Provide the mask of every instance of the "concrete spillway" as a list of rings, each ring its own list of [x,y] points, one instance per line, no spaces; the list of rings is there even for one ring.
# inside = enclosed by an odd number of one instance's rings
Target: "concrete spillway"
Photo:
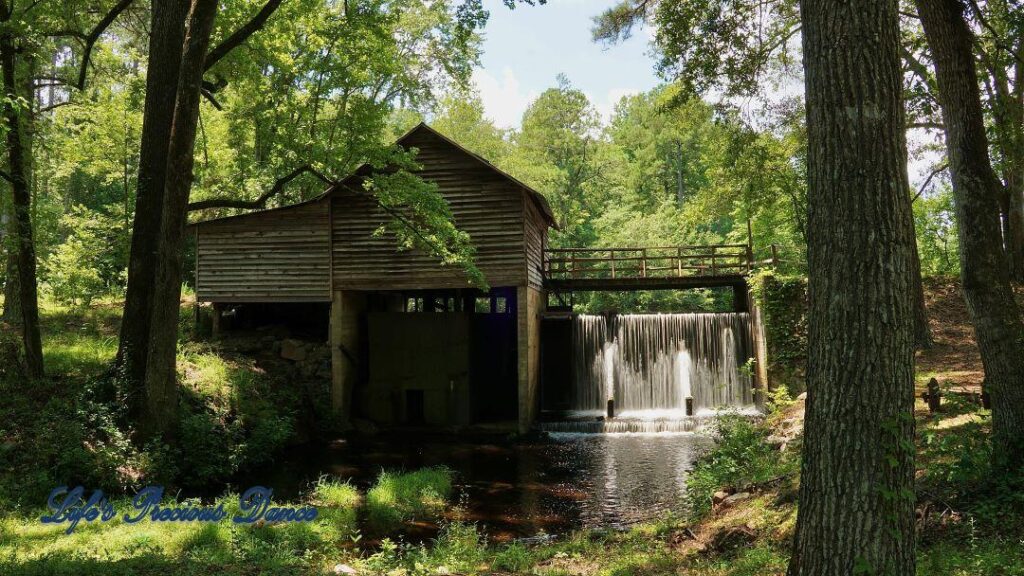
[[[748,411],[753,409],[752,378],[745,364],[752,357],[749,314],[744,313],[704,313],[696,314],[578,315],[572,321],[572,378],[569,421],[545,425],[544,429],[603,431],[691,431],[700,427],[709,416],[721,409]],[[594,418],[605,414],[609,400],[614,402],[615,419],[596,424]],[[687,415],[687,398],[691,401],[692,414]]]

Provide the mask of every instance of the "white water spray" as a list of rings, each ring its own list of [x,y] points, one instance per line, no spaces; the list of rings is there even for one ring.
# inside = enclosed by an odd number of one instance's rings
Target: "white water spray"
[[[604,411],[607,399],[614,399],[618,417],[644,420],[681,418],[685,416],[686,398],[692,398],[694,410],[703,412],[723,408],[746,408],[753,404],[750,375],[741,368],[751,355],[749,315],[744,313],[717,313],[713,314],[628,314],[615,316],[581,315],[574,319],[573,334],[574,375],[572,408],[583,413]]]

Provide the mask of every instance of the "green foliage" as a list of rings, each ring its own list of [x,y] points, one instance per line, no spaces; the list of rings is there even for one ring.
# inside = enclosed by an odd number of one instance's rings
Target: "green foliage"
[[[985,534],[1004,534],[1024,531],[1024,470],[1004,470],[995,458],[991,441],[991,411],[981,410],[972,401],[947,392],[943,399],[943,412],[931,417],[921,430],[919,461],[923,463],[924,474],[918,480],[918,501],[941,501],[945,505],[955,506],[970,522],[969,528]]]
[[[560,227],[551,237],[551,246],[573,246],[588,245],[594,241],[593,218],[600,210],[602,195],[599,166],[594,159],[603,144],[597,137],[600,126],[600,116],[585,94],[572,86],[567,77],[559,75],[557,87],[546,90],[527,108],[522,119],[522,128],[514,137],[513,155],[505,162],[510,172],[545,195]]]
[[[769,378],[774,382],[786,385],[793,392],[803,391],[803,379],[806,368],[807,348],[807,281],[803,276],[780,276],[769,269],[753,274],[749,281],[754,299],[762,314],[769,353]]]
[[[917,198],[913,204],[913,213],[921,266],[922,276],[958,276],[960,271],[957,230],[951,187],[945,185],[936,194],[925,194]]]
[[[68,394],[59,383],[37,382],[29,391],[21,381],[0,381],[0,393],[5,399],[0,411],[4,424],[0,426],[0,455],[5,463],[4,473],[0,477],[0,507],[7,509],[26,504],[38,505],[55,486],[80,484],[100,488],[116,494],[135,484],[128,473],[139,465],[141,458],[119,425],[119,414],[115,408],[94,399],[99,383],[91,383]]]
[[[796,472],[799,463],[791,454],[779,452],[778,448],[768,443],[769,429],[764,423],[753,422],[742,416],[730,415],[719,418],[716,428],[718,441],[710,451],[699,459],[687,479],[687,499],[696,518],[707,513],[710,509],[714,492],[727,487],[741,490],[751,485],[775,479]]]
[[[947,575],[954,576],[992,575],[1005,576],[1024,576],[1024,559],[1022,555],[1020,542],[1009,538],[995,537],[984,539],[969,539],[966,543],[962,541],[949,541],[928,549],[919,555],[917,565],[917,574],[933,576]]]
[[[336,180],[366,162],[384,166],[395,156],[385,135],[388,116],[398,103],[417,108],[430,108],[442,95],[465,86],[479,57],[479,33],[488,16],[479,3],[361,0],[346,2],[302,0],[284,2],[259,31],[221,60],[206,75],[220,108],[204,100],[197,138],[193,201],[214,198],[253,199],[272,187],[275,180],[306,164]],[[82,303],[99,294],[119,292],[123,287],[135,197],[145,84],[147,27],[131,25],[133,6],[98,40],[93,51],[86,90],[50,89],[49,98],[61,101],[52,114],[40,115],[32,134],[38,141],[32,181],[34,192],[33,215],[42,279],[60,301]],[[399,187],[375,186],[372,191],[404,205],[410,223],[420,227],[425,240],[406,231],[398,242],[437,252],[444,260],[466,268],[479,283],[466,238],[452,226],[446,205],[423,183],[406,178]],[[40,38],[30,43],[44,63],[57,62],[37,73],[77,79],[78,58],[68,53],[67,39]],[[30,10],[46,30],[88,29],[93,15],[110,7],[90,5],[79,10]],[[249,20],[261,5],[248,0],[231,0],[219,4],[214,43]],[[305,173],[269,202],[270,207],[307,199],[324,191],[324,181]],[[202,218],[234,213],[231,208],[206,211]],[[81,220],[95,224],[84,235]],[[37,32],[38,22],[24,22]]]
[[[293,390],[283,386],[251,365],[251,361],[224,357],[195,345],[186,346],[180,367],[185,397],[181,404],[178,437],[174,445],[161,448],[160,457],[155,459],[162,480],[190,487],[201,487],[225,481],[238,471],[270,462],[292,437],[295,427],[295,414],[299,401]]]
[[[436,467],[406,473],[382,472],[374,486],[367,492],[366,503],[368,518],[371,527],[382,532],[392,531],[411,518],[437,517],[443,510],[452,488],[452,472],[446,468]]]
[[[42,263],[42,280],[57,302],[74,305],[88,305],[97,297],[120,292],[125,280],[125,268],[127,257],[122,240],[124,232],[121,227],[123,219],[119,213],[111,215],[101,210],[90,210],[79,204],[61,216],[59,227],[66,236],[66,240],[55,248]],[[111,208],[116,212],[121,208],[115,205]]]

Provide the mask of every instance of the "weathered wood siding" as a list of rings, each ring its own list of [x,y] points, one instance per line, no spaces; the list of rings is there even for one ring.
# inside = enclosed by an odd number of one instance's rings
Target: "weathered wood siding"
[[[528,286],[540,289],[543,284],[543,268],[544,248],[547,243],[547,235],[548,225],[546,220],[536,205],[533,201],[525,201],[525,261],[527,269]]]
[[[524,264],[524,205],[531,202],[522,188],[460,149],[427,131],[418,131],[403,140],[402,145],[419,149],[417,161],[424,167],[419,176],[437,184],[440,192],[449,203],[457,228],[469,234],[476,251],[476,261],[491,286],[519,286],[527,283],[527,268]],[[395,238],[391,234],[377,235],[373,234],[388,218],[372,199],[361,193],[340,188],[332,193],[333,289],[360,290],[415,288],[456,288],[468,286],[466,276],[459,268],[441,266],[438,259],[418,250],[396,251]],[[358,190],[358,182],[352,181],[349,186]]]
[[[330,301],[330,278],[328,206],[326,200],[314,202],[232,218],[204,222],[197,225],[197,297],[199,301],[222,302],[285,302]]]

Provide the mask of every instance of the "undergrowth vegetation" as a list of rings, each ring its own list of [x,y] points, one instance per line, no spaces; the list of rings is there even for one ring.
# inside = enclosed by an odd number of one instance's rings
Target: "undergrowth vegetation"
[[[444,468],[434,467],[406,473],[382,472],[376,484],[367,492],[367,511],[370,528],[385,533],[398,527],[406,520],[413,517],[439,517],[445,509],[445,504],[452,491],[452,473]]]
[[[182,393],[177,431],[172,442],[150,443],[140,449],[130,441],[132,430],[108,371],[117,351],[120,305],[100,299],[89,306],[67,306],[45,301],[41,317],[48,377],[26,386],[15,374],[0,379],[0,395],[6,399],[0,406],[0,451],[5,471],[0,476],[0,503],[5,509],[42,501],[54,485],[81,484],[115,494],[149,483],[194,490],[223,485],[240,471],[265,464],[295,439],[297,411],[305,398],[286,382],[260,368],[251,358],[223,352],[212,344],[182,340],[179,367]],[[180,324],[183,337],[191,334],[191,314],[187,306],[182,309]]]
[[[360,574],[402,576],[449,574],[627,575],[738,576],[782,575],[786,568],[798,502],[800,429],[803,404],[780,389],[767,395],[768,415],[758,420],[724,417],[716,428],[717,444],[699,459],[686,482],[687,513],[622,530],[584,530],[528,541],[494,542],[455,504],[452,472],[443,468],[382,472],[366,491],[332,477],[322,477],[294,505],[311,504],[319,510],[315,522],[235,525],[229,519],[238,509],[238,494],[229,493],[205,504],[224,503],[230,517],[218,523],[123,522],[118,516],[106,523],[83,523],[72,533],[39,522],[47,492],[61,483],[100,488],[115,496],[119,510],[130,506],[124,495],[143,485],[166,482],[168,499],[181,487],[219,485],[243,468],[268,462],[293,440],[300,420],[300,397],[251,360],[206,343],[182,341],[179,369],[184,392],[177,444],[135,447],[102,373],[116,352],[117,308],[101,301],[75,309],[48,304],[44,309],[47,358],[53,376],[28,386],[0,377],[0,393],[6,400],[0,410],[0,574],[160,574],[332,574],[346,566]],[[992,415],[971,396],[946,390],[942,412],[932,415],[918,403],[918,574],[1024,576],[1024,476],[993,468],[988,440]],[[403,538],[407,526],[440,524],[440,531],[423,541]]]

